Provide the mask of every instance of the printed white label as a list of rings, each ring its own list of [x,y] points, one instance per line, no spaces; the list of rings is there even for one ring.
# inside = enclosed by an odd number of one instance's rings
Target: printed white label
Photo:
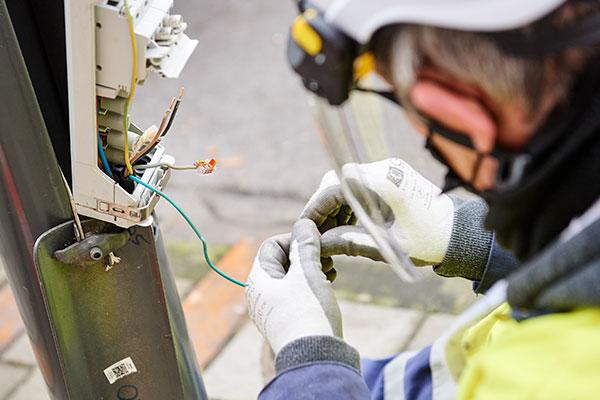
[[[118,380],[126,376],[138,371],[133,362],[130,356],[124,359],[115,363],[104,370],[104,373],[108,380],[111,385]]]

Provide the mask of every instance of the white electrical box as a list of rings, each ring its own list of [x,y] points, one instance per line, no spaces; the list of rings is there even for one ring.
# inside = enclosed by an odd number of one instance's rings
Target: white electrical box
[[[114,223],[122,227],[144,224],[159,199],[154,193],[140,185],[118,183],[103,169],[99,156],[99,144],[111,165],[117,167],[123,159],[124,141],[123,122],[124,105],[131,91],[133,59],[132,43],[124,0],[65,0],[66,37],[69,93],[69,109],[73,186],[73,197],[79,214]],[[133,25],[137,54],[137,84],[143,83],[151,71],[165,78],[177,78],[197,45],[197,41],[189,38],[185,33],[187,26],[182,16],[170,14],[173,4],[173,0],[131,0],[127,2]],[[142,170],[137,177],[160,189],[164,189],[170,174],[169,169],[158,166]],[[144,163],[151,165],[173,163],[174,159],[166,154],[163,146],[157,141],[143,156]],[[139,148],[138,141],[157,132],[156,126],[142,129],[130,121],[127,134],[130,149]],[[157,110],[157,115],[162,115],[164,110]]]

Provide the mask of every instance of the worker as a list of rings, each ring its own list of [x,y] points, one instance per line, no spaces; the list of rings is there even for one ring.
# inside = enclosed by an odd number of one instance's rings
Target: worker
[[[273,237],[262,244],[252,268],[246,293],[249,315],[275,352],[276,375],[260,393],[259,399],[445,399],[449,398],[506,399],[595,399],[600,391],[600,160],[600,2],[583,0],[456,0],[335,0],[325,10],[300,2],[301,13],[292,26],[287,58],[313,96],[312,105],[321,126],[321,135],[336,165],[336,173],[327,173],[290,234]],[[341,314],[330,282],[336,275],[330,256],[341,253],[387,261],[404,279],[414,279],[416,266],[431,265],[438,274],[472,279],[476,293],[486,293],[428,348],[361,364],[357,351],[343,341]],[[449,169],[443,189],[439,189],[397,157],[402,133],[376,122],[373,95],[401,106],[435,158]],[[468,200],[446,192],[459,185],[480,197]]]

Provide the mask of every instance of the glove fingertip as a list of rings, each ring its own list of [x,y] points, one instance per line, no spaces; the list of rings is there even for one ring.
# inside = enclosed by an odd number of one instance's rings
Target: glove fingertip
[[[314,222],[306,219],[301,219],[294,224],[292,232],[292,241],[290,251],[290,260],[291,262],[290,271],[294,269],[295,264],[305,271],[308,270],[318,269],[320,272],[320,255],[321,249],[320,234]]]
[[[317,226],[314,221],[304,218],[296,221],[293,227],[292,232],[292,241],[298,241],[302,239],[307,240],[307,239],[318,240],[320,235]]]
[[[326,278],[329,282],[333,283],[337,276],[337,270],[334,268],[332,268],[332,269],[325,273]]]

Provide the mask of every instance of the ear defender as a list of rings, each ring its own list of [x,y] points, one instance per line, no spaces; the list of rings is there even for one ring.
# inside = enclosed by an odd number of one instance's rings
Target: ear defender
[[[287,57],[290,64],[296,73],[301,76],[304,86],[310,91],[328,100],[331,105],[339,105],[346,101],[353,84],[354,72],[353,62],[357,54],[358,44],[342,32],[325,21],[323,14],[313,8],[308,8],[301,14],[297,16],[291,27],[288,39]]]

